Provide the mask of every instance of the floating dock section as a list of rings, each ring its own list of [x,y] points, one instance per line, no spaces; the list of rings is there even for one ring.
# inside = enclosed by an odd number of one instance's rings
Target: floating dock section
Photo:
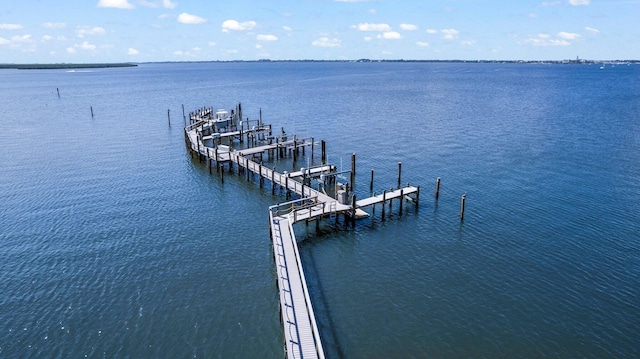
[[[192,156],[196,155],[200,162],[206,161],[211,174],[213,165],[224,181],[225,164],[230,172],[235,170],[239,174],[258,179],[261,188],[269,181],[273,195],[278,187],[284,193],[286,199],[297,198],[269,207],[270,236],[272,240],[279,292],[281,316],[285,340],[285,351],[288,358],[325,358],[324,351],[307,286],[293,227],[296,222],[316,220],[316,225],[324,218],[337,218],[341,215],[355,223],[355,219],[365,213],[362,208],[381,205],[383,219],[387,205],[391,211],[392,200],[399,202],[399,213],[402,214],[404,201],[409,201],[418,206],[420,187],[400,185],[400,162],[399,164],[398,187],[357,201],[353,188],[355,169],[355,153],[353,157],[349,183],[341,184],[336,179],[344,172],[338,172],[335,166],[326,163],[325,141],[321,141],[322,157],[321,165],[296,171],[281,173],[262,164],[264,155],[274,161],[291,155],[295,161],[301,150],[303,156],[306,148],[311,147],[311,158],[317,145],[313,138],[300,138],[286,134],[283,129],[280,136],[273,136],[271,125],[264,125],[261,118],[255,121],[242,120],[242,110],[240,104],[230,111],[201,108],[189,114],[190,124],[185,127],[185,142]],[[319,182],[319,188],[315,189],[311,185],[312,178]],[[373,171],[371,185],[373,188]]]

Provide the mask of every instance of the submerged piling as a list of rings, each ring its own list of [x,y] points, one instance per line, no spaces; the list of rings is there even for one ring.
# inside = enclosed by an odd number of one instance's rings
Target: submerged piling
[[[441,179],[439,176],[436,181],[435,199],[437,200],[439,197],[440,189]]]
[[[464,220],[465,204],[466,197],[466,193],[461,195],[460,210],[460,220],[462,221]]]

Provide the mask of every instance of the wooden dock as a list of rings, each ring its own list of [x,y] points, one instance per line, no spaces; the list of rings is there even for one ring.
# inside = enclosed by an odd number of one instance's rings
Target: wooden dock
[[[291,221],[290,215],[278,215],[278,206],[274,206],[269,210],[271,235],[273,245],[280,302],[281,318],[284,328],[286,354],[288,358],[309,358],[324,359],[324,352],[305,278],[303,269]]]
[[[357,201],[353,189],[355,169],[355,154],[353,154],[350,181],[346,186],[336,183],[338,173],[335,166],[326,164],[325,144],[322,140],[322,166],[281,173],[262,164],[262,159],[265,152],[269,158],[281,158],[291,154],[295,160],[299,150],[311,146],[311,157],[316,144],[313,139],[300,139],[295,136],[286,136],[276,137],[271,135],[271,126],[264,126],[261,119],[248,131],[242,127],[221,133],[204,132],[207,121],[212,116],[213,110],[204,108],[190,114],[191,125],[185,127],[185,141],[192,155],[196,153],[200,161],[207,161],[210,173],[214,163],[224,182],[224,165],[228,164],[230,172],[235,167],[238,173],[246,173],[248,179],[251,174],[258,178],[261,188],[266,180],[271,183],[272,194],[277,187],[284,191],[287,199],[294,193],[297,199],[269,207],[270,231],[278,280],[278,287],[287,358],[325,358],[324,352],[305,278],[293,227],[296,222],[315,220],[317,226],[321,219],[328,217],[337,219],[339,214],[351,218],[353,224],[362,208],[382,205],[382,219],[387,203],[390,211],[393,199],[398,201],[401,215],[404,201],[410,201],[418,206],[420,187],[410,186],[400,187],[400,166],[399,162],[398,187]],[[321,184],[330,183],[336,188],[335,198],[310,186],[311,178],[320,178]],[[236,122],[241,116],[241,108],[239,104],[233,117]],[[238,140],[242,144],[246,135],[246,145],[233,148],[234,141]],[[222,145],[220,141],[227,141],[228,145]],[[371,185],[373,188],[373,170]]]

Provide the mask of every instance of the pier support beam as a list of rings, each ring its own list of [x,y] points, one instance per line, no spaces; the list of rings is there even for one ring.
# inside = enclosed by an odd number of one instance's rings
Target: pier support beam
[[[322,140],[321,143],[321,157],[322,165],[325,165],[326,163],[326,144],[325,140]]]
[[[439,197],[441,181],[441,179],[439,176],[436,181],[435,197],[436,201]]]
[[[356,162],[356,154],[354,153],[352,153],[351,160],[351,165],[350,182],[350,186],[352,191],[354,190],[355,186],[355,182]]]
[[[461,195],[460,210],[460,219],[462,223],[464,221],[465,203],[466,197],[466,193]]]
[[[402,166],[402,162],[398,162],[398,189],[401,188],[401,178]]]

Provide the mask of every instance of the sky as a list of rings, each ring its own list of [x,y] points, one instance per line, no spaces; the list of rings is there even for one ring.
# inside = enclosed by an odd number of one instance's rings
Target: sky
[[[350,60],[365,59],[448,60],[560,60],[566,59],[613,60],[640,59],[640,0],[339,0],[50,0],[11,0],[0,6],[0,63],[60,63],[249,60]]]

